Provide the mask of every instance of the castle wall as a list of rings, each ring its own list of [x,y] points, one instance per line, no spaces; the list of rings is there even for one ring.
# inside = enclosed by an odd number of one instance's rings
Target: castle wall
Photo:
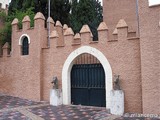
[[[104,23],[105,21],[108,26],[109,30],[109,35],[110,39],[113,39],[112,34],[117,24],[120,19],[124,19],[130,27],[129,28],[129,32],[137,32],[137,25],[136,8],[136,0],[103,0],[103,17]]]
[[[159,17],[160,6],[157,6],[149,7],[148,1],[146,0],[140,0],[139,2],[139,6],[140,26],[140,34],[141,42],[140,40],[141,54],[141,63],[142,81],[143,107],[143,112],[146,113],[156,113],[156,114],[160,113],[160,109],[154,109],[156,108],[160,108],[160,63],[160,30],[159,26],[160,16]]]
[[[137,30],[136,5],[136,1],[133,0],[129,1],[123,1],[112,0],[112,5],[110,0],[104,0],[104,22],[99,25],[98,29],[99,41],[92,41],[92,35],[88,26],[84,24],[79,34],[74,35],[73,30],[66,25],[62,26],[58,20],[55,24],[51,17],[46,21],[51,23],[50,45],[48,47],[47,36],[47,30],[44,26],[45,17],[40,13],[36,13],[34,24],[35,22],[34,28],[30,28],[30,20],[28,16],[24,17],[23,22],[23,29],[18,29],[18,21],[16,18],[12,23],[12,50],[8,55],[9,47],[7,43],[3,46],[3,55],[0,59],[0,92],[25,98],[39,101],[44,100],[48,101],[50,90],[52,86],[51,82],[53,77],[57,76],[59,83],[59,88],[62,88],[62,72],[63,66],[68,56],[75,50],[83,46],[89,46],[97,49],[102,52],[109,62],[114,76],[115,75],[120,75],[120,85],[122,90],[124,90],[125,98],[125,112],[148,113],[152,113],[156,114],[160,112],[159,109],[154,109],[160,107],[160,95],[159,91],[160,85],[160,66],[159,68],[160,58],[159,23],[160,18],[158,14],[160,9],[158,6],[148,7],[148,2],[144,0],[139,1],[139,26],[140,34],[138,35]],[[29,45],[29,55],[23,56],[21,52],[21,40],[24,36],[28,36],[30,42]],[[141,37],[137,38],[137,36]]]
[[[5,93],[21,97],[38,101],[41,100],[41,73],[41,61],[42,63],[41,56],[41,49],[43,44],[44,36],[46,36],[47,31],[44,27],[44,20],[42,19],[35,20],[35,28],[37,29],[30,28],[30,26],[29,21],[24,18],[23,25],[23,29],[19,30],[18,27],[18,22],[16,18],[12,23],[12,48],[10,54],[7,55],[7,52],[5,52],[7,48],[3,48],[3,56],[0,60],[1,68],[1,78],[0,82],[1,88],[0,86],[0,91]],[[29,47],[29,55],[22,55],[21,48],[21,38],[24,34],[28,36],[30,40]],[[40,26],[36,24],[38,23],[36,22],[40,23]]]
[[[15,19],[12,23],[12,50],[9,56],[7,53],[8,46],[4,44],[3,51],[3,56],[0,60],[1,70],[1,78],[0,91],[6,93],[17,96],[34,100],[49,100],[49,92],[52,87],[51,82],[53,76],[57,76],[59,81],[59,87],[62,88],[62,71],[63,65],[65,61],[71,52],[82,46],[86,45],[91,47],[96,48],[104,54],[108,60],[111,66],[114,75],[115,74],[120,75],[121,83],[120,81],[121,86],[125,93],[125,112],[141,112],[141,100],[141,96],[140,55],[139,39],[135,37],[129,37],[128,26],[124,20],[120,20],[116,28],[118,32],[115,35],[117,39],[111,40],[108,39],[108,30],[106,25],[103,21],[100,25],[98,29],[99,37],[99,41],[97,42],[92,41],[92,36],[90,32],[89,27],[86,25],[82,28],[79,35],[74,35],[72,29],[70,28],[63,29],[59,21],[54,25],[51,26],[55,28],[51,34],[50,47],[47,47],[47,31],[44,27],[44,19],[42,14],[38,13],[35,17],[35,24],[34,28],[30,28],[30,20],[27,15],[23,20],[23,29],[19,30],[17,26],[19,20]],[[29,48],[29,55],[25,56],[21,55],[21,51],[20,38],[23,38],[23,35],[27,35],[30,39]],[[38,15],[41,18],[37,18]]]
[[[141,95],[141,91],[140,60],[140,52],[139,39],[135,38],[129,39],[128,36],[128,29],[127,27],[125,28],[118,28],[118,39],[111,41],[107,39],[106,40],[108,33],[107,31],[99,31],[99,40],[97,44],[97,42],[93,42],[89,41],[91,40],[90,34],[86,33],[81,33],[81,44],[73,45],[72,46],[73,37],[72,35],[68,36],[64,36],[64,43],[65,43],[64,47],[57,47],[56,45],[56,41],[60,39],[58,38],[52,38],[51,41],[51,48],[49,49],[43,49],[43,98],[44,100],[48,100],[49,96],[49,91],[52,87],[51,82],[53,76],[57,76],[59,81],[60,81],[59,85],[61,89],[62,83],[62,71],[63,65],[65,61],[71,52],[82,46],[86,45],[89,46],[96,48],[102,52],[106,57],[111,65],[112,71],[113,69],[113,74],[119,74],[120,76],[121,82],[121,86],[125,93],[125,111],[128,112],[142,112]],[[124,36],[121,34],[125,34]]]
[[[1,76],[0,85],[1,83],[0,91],[6,94],[17,96],[24,98],[35,100],[39,101],[40,99],[40,91],[39,73],[39,69],[37,69],[37,66],[36,61],[33,61],[32,58],[27,56],[28,57],[23,57],[15,58],[9,57],[5,59],[4,58],[0,58],[2,59],[0,60],[4,62],[1,62]],[[33,68],[34,66],[34,70]]]

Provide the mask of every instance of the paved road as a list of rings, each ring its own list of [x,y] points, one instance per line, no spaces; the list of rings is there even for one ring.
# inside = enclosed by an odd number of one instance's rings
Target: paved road
[[[23,99],[16,97],[4,95],[0,95],[0,120],[160,120],[160,118],[146,118],[143,116],[138,116],[138,114],[126,114],[123,116],[118,116],[112,115],[104,108],[93,107],[75,106],[59,106],[57,107],[49,105],[47,102],[36,102],[29,100]]]

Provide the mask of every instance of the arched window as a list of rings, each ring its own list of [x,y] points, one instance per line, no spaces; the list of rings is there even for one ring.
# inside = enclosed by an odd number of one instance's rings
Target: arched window
[[[29,53],[29,42],[27,37],[24,37],[22,41],[22,55],[28,55]]]

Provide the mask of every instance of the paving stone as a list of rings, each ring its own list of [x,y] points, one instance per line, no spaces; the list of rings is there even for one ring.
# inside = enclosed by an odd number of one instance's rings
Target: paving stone
[[[41,104],[41,102],[36,102],[29,100],[23,99],[16,97],[9,96],[5,95],[1,96],[0,97],[0,109],[11,108],[13,108],[23,106],[28,106]]]
[[[131,116],[131,114],[129,113],[124,114],[124,116],[120,116],[112,115],[109,113],[109,111],[104,108],[97,107],[79,106],[63,106],[65,105],[57,106],[59,107],[49,105],[47,102],[36,102],[11,96],[4,95],[0,94],[0,120],[160,120],[160,118],[155,118],[135,117]]]
[[[28,117],[27,117],[21,113],[17,111],[9,111],[11,112],[6,112],[0,113],[0,120],[32,120]]]

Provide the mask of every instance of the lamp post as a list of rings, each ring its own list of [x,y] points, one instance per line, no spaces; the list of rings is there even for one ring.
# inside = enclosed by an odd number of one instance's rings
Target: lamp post
[[[139,5],[138,0],[136,0],[136,11],[137,23],[137,29],[138,37],[140,37],[140,33],[139,22],[139,7],[138,9]]]

